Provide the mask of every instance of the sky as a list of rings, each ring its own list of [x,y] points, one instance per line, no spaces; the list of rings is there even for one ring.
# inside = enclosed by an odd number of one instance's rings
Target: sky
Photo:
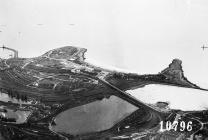
[[[8,47],[18,50],[20,57],[34,57],[39,56],[52,49],[64,46],[75,46],[89,49],[86,56],[90,62],[102,66],[120,69],[141,74],[150,73],[157,73],[166,67],[175,58],[180,58],[183,62],[183,68],[186,76],[191,81],[205,88],[208,88],[208,49],[202,50],[202,45],[208,46],[208,0],[114,0],[24,0],[0,0],[0,46],[4,44]],[[0,56],[4,57],[8,57],[8,52],[0,50]]]

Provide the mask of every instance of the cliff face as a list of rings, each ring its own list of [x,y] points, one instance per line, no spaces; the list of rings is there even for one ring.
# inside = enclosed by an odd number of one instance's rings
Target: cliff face
[[[186,86],[195,88],[199,88],[198,86],[194,84],[189,81],[188,80],[184,75],[184,72],[182,66],[182,61],[178,59],[173,59],[172,63],[170,64],[168,64],[170,65],[158,74],[160,74],[166,77],[166,80],[174,82],[177,84],[182,84]]]
[[[169,66],[160,73],[168,77],[174,77],[180,79],[182,79],[184,75],[183,72],[182,65],[182,61],[178,59],[174,59],[170,65],[169,63]]]

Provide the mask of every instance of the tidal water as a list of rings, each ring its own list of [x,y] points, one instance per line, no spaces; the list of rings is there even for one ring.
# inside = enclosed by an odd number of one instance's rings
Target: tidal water
[[[0,116],[6,118],[13,118],[17,121],[15,123],[19,124],[23,123],[27,121],[27,117],[29,116],[31,112],[29,111],[16,110],[10,109],[8,107],[1,105],[3,106],[0,106],[1,111],[0,112]],[[19,99],[9,97],[8,94],[1,92],[0,93],[0,101],[4,102],[8,102],[20,104],[31,104],[31,102],[22,101],[21,99],[17,100]],[[3,110],[4,109],[8,112],[4,112]]]
[[[10,119],[12,118],[16,120],[17,121],[13,123],[20,124],[26,122],[28,117],[29,116],[31,112],[30,111],[26,111],[16,110],[10,109],[5,106],[0,106],[0,109],[5,109],[6,111],[7,112],[0,111],[0,116],[6,118],[10,118]]]
[[[147,86],[133,90],[126,91],[138,99],[146,103],[153,104],[157,103],[158,101],[167,102],[169,103],[169,107],[172,109],[179,109],[185,111],[200,110],[204,110],[208,109],[208,91],[204,91],[195,89],[186,88],[170,86],[162,85],[147,85]]]
[[[138,108],[123,100],[115,96],[112,96],[108,99],[104,99],[100,101],[97,101],[84,105],[70,109],[67,110],[59,114],[55,119],[55,123],[57,124],[52,126],[52,130],[58,132],[62,132],[74,135],[79,134],[83,134],[102,131],[110,128],[118,122],[138,109]]]
[[[1,92],[0,93],[0,101],[7,102],[9,102],[21,104],[31,104],[31,102],[23,101],[23,100],[10,97],[8,94]]]

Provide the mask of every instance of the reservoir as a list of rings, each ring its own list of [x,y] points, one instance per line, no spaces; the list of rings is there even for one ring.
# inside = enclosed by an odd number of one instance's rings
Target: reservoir
[[[102,131],[110,128],[118,122],[120,121],[138,109],[138,108],[131,104],[115,96],[111,96],[109,99],[105,98],[100,101],[96,101],[88,104],[69,109],[59,114],[55,119],[55,123],[57,124],[52,126],[52,130],[58,132],[63,132],[69,134],[75,135],[79,134],[83,134]]]

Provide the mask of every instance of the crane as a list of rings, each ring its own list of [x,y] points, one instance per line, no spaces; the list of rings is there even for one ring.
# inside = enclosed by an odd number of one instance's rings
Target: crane
[[[14,52],[14,58],[18,58],[18,51],[14,49],[6,47],[4,45],[1,47],[0,48],[3,48],[3,50],[6,49],[11,51]]]

